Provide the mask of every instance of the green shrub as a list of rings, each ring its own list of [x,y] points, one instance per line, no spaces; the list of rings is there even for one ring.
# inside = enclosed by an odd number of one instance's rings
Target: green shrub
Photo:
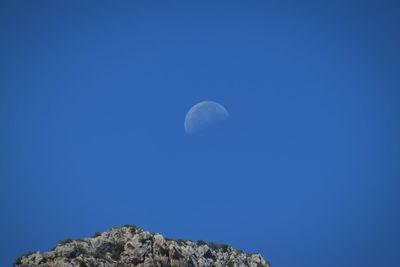
[[[84,255],[88,254],[88,252],[86,248],[82,245],[81,244],[77,244],[74,248],[74,249],[78,255]]]
[[[212,253],[210,249],[208,249],[204,255],[205,258],[214,260],[215,262],[216,258],[215,255]]]
[[[177,244],[181,246],[186,244],[186,241],[181,239],[178,239],[176,240]]]
[[[35,254],[35,252],[31,251],[28,252],[23,255],[19,257],[15,260],[14,265],[18,265],[22,264],[22,258],[27,257],[33,254]]]
[[[67,257],[70,258],[75,258],[81,255],[88,255],[88,252],[84,246],[80,244],[76,244],[78,245],[75,245],[73,250],[69,253]]]
[[[167,248],[165,248],[161,246],[159,248],[160,255],[164,256],[168,256],[169,254],[169,249]]]
[[[228,252],[230,247],[229,245],[225,244],[219,244],[214,242],[210,242],[208,245],[211,249],[216,250],[222,250],[222,252]]]
[[[203,240],[198,240],[197,243],[198,246],[202,246],[208,244]]]
[[[82,260],[80,260],[79,263],[79,267],[97,267],[97,266],[94,262],[88,261],[90,262],[86,262]]]
[[[92,234],[92,238],[94,238],[102,235],[101,234],[100,232],[95,232],[93,236]]]
[[[66,238],[68,239],[65,239],[61,241],[60,242],[61,245],[64,245],[72,242],[74,241],[70,238]]]
[[[120,255],[124,250],[125,242],[119,241],[118,242],[110,243],[103,243],[101,246],[97,247],[95,253],[92,255],[96,258],[99,258],[104,259],[107,253],[110,253],[112,258],[115,260],[119,260],[120,259]]]
[[[13,265],[14,266],[22,264],[22,260],[23,256],[19,256],[21,257],[18,257],[15,261]]]
[[[122,226],[122,227],[128,228],[132,234],[134,234],[140,230],[140,228],[134,225],[127,224]]]
[[[219,248],[219,245],[218,244],[214,242],[210,242],[208,245],[211,249],[216,250],[220,249]]]
[[[223,253],[224,252],[228,252],[229,251],[229,247],[231,247],[225,244],[221,244],[220,247]]]
[[[97,249],[96,247],[96,250],[93,255],[95,257],[93,258],[104,259],[107,251],[102,247],[98,247]]]
[[[115,242],[113,245],[111,253],[111,258],[115,259],[113,260],[118,260],[120,259],[120,255],[124,250],[125,243],[121,241],[119,242]]]

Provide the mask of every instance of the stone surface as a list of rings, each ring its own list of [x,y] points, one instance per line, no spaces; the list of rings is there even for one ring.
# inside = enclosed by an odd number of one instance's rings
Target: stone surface
[[[186,266],[203,267],[207,266],[224,267],[238,267],[247,266],[254,267],[271,266],[263,258],[260,254],[248,254],[227,245],[219,245],[212,243],[206,244],[200,241],[196,243],[186,240],[175,240],[165,239],[162,235],[148,232],[137,227],[128,225],[122,227],[112,228],[102,233],[97,234],[90,238],[86,238],[82,240],[64,240],[53,249],[51,251],[42,253],[38,252],[26,254],[17,259],[14,265],[16,267],[100,267],[157,266],[161,267],[174,266]]]

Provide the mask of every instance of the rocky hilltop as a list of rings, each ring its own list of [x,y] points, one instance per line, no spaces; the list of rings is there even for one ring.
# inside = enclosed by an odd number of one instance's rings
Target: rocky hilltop
[[[203,267],[208,266],[223,267],[227,266],[232,267],[240,267],[244,266],[257,267],[270,267],[269,263],[265,261],[260,254],[248,254],[227,245],[223,245],[201,241],[194,242],[187,240],[173,240],[163,237],[162,235],[145,231],[135,226],[127,225],[127,226],[112,228],[102,233],[96,233],[94,236],[80,240],[74,240],[68,239],[61,242],[49,252],[42,253],[38,252],[29,253],[17,259],[14,265],[16,267],[98,267],[158,266],[160,267],[175,266],[179,267],[188,266],[194,266]]]

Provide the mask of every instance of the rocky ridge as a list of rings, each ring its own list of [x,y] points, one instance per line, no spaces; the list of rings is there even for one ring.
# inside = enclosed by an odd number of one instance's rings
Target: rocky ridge
[[[227,245],[220,245],[213,243],[208,243],[201,241],[193,242],[189,240],[173,240],[166,238],[159,234],[145,231],[135,226],[128,225],[124,226],[112,228],[102,233],[96,233],[94,236],[80,240],[74,240],[68,239],[61,242],[49,252],[40,253],[40,252],[29,253],[17,259],[13,267],[110,267],[147,266],[151,267],[156,266],[162,267],[173,266],[179,267],[184,266],[203,267],[207,266],[224,267],[240,267],[244,266],[257,267],[270,267],[269,263],[265,261],[261,255],[256,253],[248,254]]]

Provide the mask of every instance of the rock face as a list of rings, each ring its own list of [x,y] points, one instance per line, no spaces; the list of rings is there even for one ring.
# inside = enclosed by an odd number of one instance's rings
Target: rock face
[[[33,253],[29,253],[17,259],[14,265],[16,267],[98,267],[158,266],[160,267],[175,266],[192,266],[201,267],[205,266],[226,267],[238,267],[247,266],[254,267],[271,266],[263,258],[260,254],[248,254],[227,245],[219,245],[212,243],[207,244],[203,241],[198,241],[195,243],[191,241],[166,239],[162,235],[145,231],[137,227],[128,225],[116,228],[112,228],[105,232],[101,233],[96,233],[93,237],[80,240],[64,240],[49,252],[42,253],[38,252]]]

